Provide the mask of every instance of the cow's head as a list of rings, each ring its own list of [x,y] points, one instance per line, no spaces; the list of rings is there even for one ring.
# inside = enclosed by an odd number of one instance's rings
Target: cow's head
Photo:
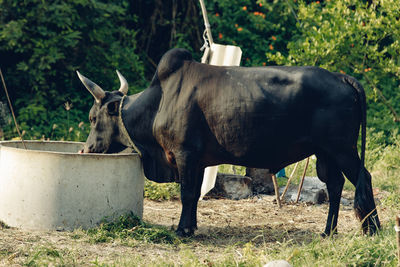
[[[93,96],[95,100],[89,114],[89,118],[91,126],[91,129],[83,150],[79,152],[88,153],[116,153],[120,152],[129,146],[129,141],[125,135],[120,131],[119,110],[122,97],[128,93],[128,84],[125,78],[117,71],[121,84],[119,91],[106,92],[101,87],[82,75],[77,71],[78,76],[84,85]]]

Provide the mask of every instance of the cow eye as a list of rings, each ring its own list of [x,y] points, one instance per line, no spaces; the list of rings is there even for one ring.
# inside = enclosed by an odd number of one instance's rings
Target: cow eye
[[[95,122],[96,124],[96,117],[89,117],[89,121],[94,124]]]

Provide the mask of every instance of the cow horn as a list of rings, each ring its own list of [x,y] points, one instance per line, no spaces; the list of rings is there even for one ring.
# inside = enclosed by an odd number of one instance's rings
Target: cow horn
[[[128,85],[127,81],[123,76],[117,69],[116,71],[118,76],[121,84],[119,91],[123,93],[125,95],[127,95],[128,91]]]
[[[89,91],[93,96],[95,98],[96,102],[100,103],[101,100],[105,97],[105,93],[102,88],[90,80],[79,73],[79,71],[76,71],[79,78],[84,85]]]

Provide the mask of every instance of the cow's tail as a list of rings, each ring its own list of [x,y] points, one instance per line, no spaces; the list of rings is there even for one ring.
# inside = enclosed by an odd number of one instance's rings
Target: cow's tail
[[[364,168],[365,162],[366,139],[366,123],[367,119],[366,106],[366,96],[365,91],[361,84],[354,78],[350,76],[346,75],[343,75],[345,81],[354,88],[357,92],[360,104],[361,120],[360,125],[361,123],[361,151],[360,156],[361,160],[360,169],[360,174],[362,173]]]
[[[366,107],[366,96],[365,91],[361,84],[354,78],[347,75],[343,75],[345,82],[352,86],[356,90],[359,100],[360,109],[361,115],[361,120],[360,124],[361,128],[361,145],[359,173],[356,185],[354,205],[355,212],[357,217],[363,222],[363,230],[365,231],[369,229],[372,234],[380,225],[373,196],[371,180],[371,177],[369,173],[365,168],[366,133],[366,122],[367,118]]]

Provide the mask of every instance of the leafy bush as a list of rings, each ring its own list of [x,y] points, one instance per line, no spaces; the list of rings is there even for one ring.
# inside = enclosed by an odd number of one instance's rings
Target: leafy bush
[[[0,55],[3,72],[17,113],[17,118],[28,139],[48,138],[60,138],[82,140],[86,139],[87,127],[81,130],[78,124],[86,120],[89,108],[93,102],[93,98],[84,88],[74,72],[79,70],[106,90],[114,90],[119,88],[119,81],[114,70],[119,69],[131,84],[131,93],[136,92],[143,87],[143,64],[135,51],[137,31],[131,27],[136,18],[128,12],[129,2],[123,0],[111,2],[79,0],[67,2],[46,2],[37,0],[21,2],[2,0],[0,16]],[[11,124],[5,130],[5,137],[9,138],[16,135]]]

